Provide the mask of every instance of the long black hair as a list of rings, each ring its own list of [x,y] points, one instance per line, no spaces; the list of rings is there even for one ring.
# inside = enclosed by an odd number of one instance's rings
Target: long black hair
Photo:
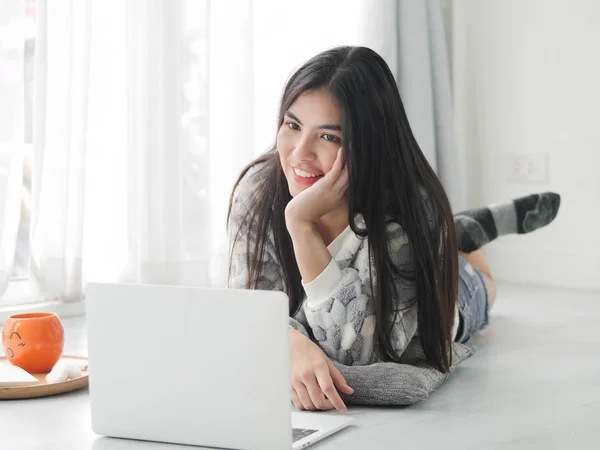
[[[291,76],[285,88],[279,111],[278,128],[282,125],[285,113],[299,96],[306,91],[325,90],[336,100],[341,111],[344,157],[349,173],[348,201],[349,205],[348,221],[354,233],[368,238],[372,293],[376,314],[376,350],[382,360],[398,362],[400,356],[394,350],[391,341],[391,328],[398,309],[398,299],[393,278],[398,277],[413,285],[418,313],[418,331],[425,355],[430,363],[440,371],[447,372],[452,362],[451,338],[458,287],[458,246],[450,204],[443,187],[419,147],[413,135],[393,76],[384,60],[373,49],[345,46],[328,50],[310,59]],[[259,180],[243,222],[256,239],[248,242],[246,258],[249,269],[246,288],[255,289],[262,271],[264,248],[271,231],[283,277],[284,289],[290,300],[290,315],[295,314],[301,306],[304,294],[290,236],[286,229],[284,211],[291,197],[275,146],[270,150],[253,162],[242,173],[235,187],[250,168],[260,163],[256,176]],[[413,263],[409,270],[393,265],[386,237],[386,230],[390,218],[402,226],[408,237]],[[360,213],[364,219],[364,229],[357,226],[354,219]]]

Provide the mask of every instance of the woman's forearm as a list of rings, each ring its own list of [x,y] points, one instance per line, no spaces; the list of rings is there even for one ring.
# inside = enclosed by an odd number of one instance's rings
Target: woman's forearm
[[[297,263],[302,279],[304,283],[309,283],[318,277],[329,264],[332,258],[317,228],[313,223],[307,222],[298,222],[288,221],[287,227],[291,237]]]

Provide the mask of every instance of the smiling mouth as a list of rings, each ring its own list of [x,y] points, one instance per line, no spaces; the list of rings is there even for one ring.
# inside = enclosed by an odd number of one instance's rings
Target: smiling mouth
[[[303,178],[319,178],[323,176],[323,174],[317,174],[309,172],[303,171],[305,170],[299,169],[294,167],[293,170],[296,175]]]

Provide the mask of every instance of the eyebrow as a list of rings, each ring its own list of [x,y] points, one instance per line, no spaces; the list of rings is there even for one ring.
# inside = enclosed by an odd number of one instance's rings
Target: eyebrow
[[[319,129],[326,129],[341,132],[342,130],[341,126],[337,124],[324,124],[317,127]],[[301,125],[303,125],[299,118],[290,111],[289,110],[284,114],[296,121]]]
[[[20,338],[18,339],[22,339],[20,335],[18,335],[20,334],[16,332],[12,332],[9,338],[11,340],[14,334],[15,336],[15,334]]]

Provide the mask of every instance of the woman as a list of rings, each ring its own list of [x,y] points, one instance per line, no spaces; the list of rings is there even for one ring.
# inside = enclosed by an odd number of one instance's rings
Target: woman
[[[381,56],[364,47],[340,47],[321,53],[304,64],[288,81],[282,99],[275,147],[245,168],[233,191],[228,219],[231,239],[230,287],[284,291],[290,299],[290,317],[307,327],[312,340],[290,327],[292,401],[298,409],[347,409],[337,390],[351,395],[352,391],[331,360],[347,365],[365,365],[380,361],[397,362],[410,341],[417,336],[431,365],[446,373],[451,365],[451,341],[466,342],[474,332],[488,324],[488,310],[495,300],[496,284],[478,247],[502,233],[530,231],[552,221],[558,208],[558,196],[548,194],[531,196],[494,208],[469,211],[454,219],[446,193],[413,137],[393,76]],[[540,205],[546,216],[533,218],[533,227],[523,228],[523,216]],[[513,222],[501,219],[515,217]]]

